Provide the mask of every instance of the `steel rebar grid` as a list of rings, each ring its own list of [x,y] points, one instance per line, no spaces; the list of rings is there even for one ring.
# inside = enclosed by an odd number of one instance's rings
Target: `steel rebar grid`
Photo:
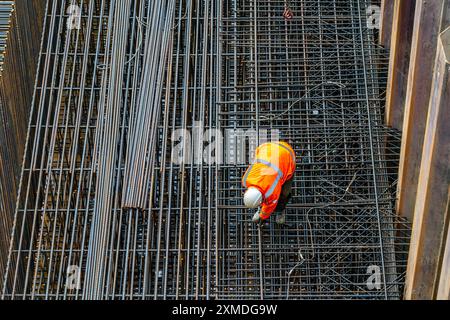
[[[271,224],[262,235],[250,221],[251,213],[243,209],[241,204],[242,188],[239,183],[247,165],[234,166],[224,169],[220,187],[219,206],[221,213],[217,224],[222,227],[218,237],[224,258],[218,273],[218,297],[223,298],[271,299],[286,298],[311,299],[348,298],[400,298],[405,264],[404,257],[394,255],[399,244],[407,244],[407,237],[396,236],[404,228],[393,212],[394,192],[393,181],[388,181],[388,172],[397,172],[399,135],[383,126],[383,89],[385,81],[382,69],[386,69],[387,60],[373,43],[373,35],[367,28],[366,11],[369,1],[292,1],[291,7],[296,19],[288,20],[276,14],[283,10],[283,1],[229,1],[225,4],[228,9],[224,18],[224,53],[229,56],[225,68],[231,89],[224,91],[225,97],[220,109],[220,126],[230,130],[280,130],[282,138],[291,140],[299,157],[294,196],[287,215],[288,226],[280,228]],[[371,267],[379,268],[382,275],[379,291],[367,287],[367,274]],[[245,140],[245,135],[240,142],[233,142],[236,155]],[[247,146],[253,150],[254,142]]]
[[[214,91],[219,81],[212,76],[217,68],[218,2],[172,1],[157,3],[146,1],[87,1],[81,2],[80,29],[67,30],[69,1],[51,1],[48,8],[38,84],[36,88],[33,117],[31,124],[12,245],[10,250],[8,278],[13,282],[12,288],[4,286],[2,295],[7,298],[67,298],[72,299],[209,297],[212,269],[211,256],[213,252],[211,234],[214,194],[204,197],[207,188],[213,190],[215,166],[172,163],[172,153],[176,142],[171,134],[178,129],[188,129],[195,133],[195,124],[201,119],[205,128],[212,127],[213,114],[206,106],[215,106]],[[164,83],[164,90],[149,106],[160,109],[160,116],[151,121],[151,130],[156,130],[156,165],[150,164],[145,208],[127,209],[121,206],[121,191],[125,172],[125,162],[130,154],[127,145],[130,125],[149,120],[137,111],[135,120],[131,120],[139,97],[155,94],[147,83],[152,75],[142,71],[147,50],[154,49],[154,30],[147,32],[154,23],[156,29],[164,10],[175,15],[164,39],[171,42],[168,61],[154,62],[152,69],[165,71],[157,77]],[[81,289],[71,288],[66,284],[72,271],[81,270]],[[151,139],[140,138],[145,150],[150,150]],[[129,19],[129,31],[124,27]]]
[[[13,287],[3,286],[3,299],[118,299],[309,298],[399,298],[405,259],[393,245],[406,245],[407,237],[400,232],[405,224],[393,217],[393,179],[389,174],[398,164],[399,135],[382,126],[382,115],[385,57],[371,42],[371,34],[365,27],[365,1],[291,1],[294,19],[286,22],[282,16],[284,1],[199,0],[171,1],[80,1],[80,29],[67,30],[69,0],[49,1],[36,89],[7,276]],[[250,222],[251,214],[242,208],[240,179],[247,163],[214,163],[211,152],[200,162],[204,143],[219,148],[214,128],[240,130],[265,128],[280,130],[283,138],[291,138],[300,157],[294,197],[288,213],[288,227],[256,229]],[[369,291],[365,286],[369,265],[380,266],[384,276],[381,290]],[[157,59],[151,52],[155,40],[168,50]],[[79,287],[74,284],[80,271]],[[173,161],[180,152],[182,161]],[[172,28],[157,28],[168,24]]]

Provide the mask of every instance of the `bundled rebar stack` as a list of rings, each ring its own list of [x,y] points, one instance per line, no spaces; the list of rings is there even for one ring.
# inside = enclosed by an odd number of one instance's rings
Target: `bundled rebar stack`
[[[166,72],[164,67],[169,61],[168,56],[169,50],[172,46],[175,5],[175,1],[171,0],[165,7],[163,2],[152,2],[152,25],[146,28],[146,38],[151,40],[146,42],[144,65],[144,69],[140,85],[140,90],[135,110],[131,110],[132,117],[130,123],[129,140],[127,146],[126,169],[125,173],[123,207],[145,209],[147,202],[147,194],[149,177],[154,170],[155,155],[158,143],[157,136],[158,126],[149,126],[149,123],[158,123],[161,112],[162,93]]]
[[[405,259],[396,248],[407,241],[396,231],[406,224],[395,218],[392,207],[395,178],[388,174],[397,164],[399,135],[381,126],[385,59],[373,44],[365,22],[365,0],[290,0],[293,19],[284,18],[285,2],[269,0],[162,0],[78,0],[49,1],[31,122],[6,279],[1,296],[6,299],[108,299],[339,298],[399,298]],[[251,213],[243,209],[241,177],[249,161],[235,161],[242,153],[249,156],[255,145],[265,139],[262,132],[292,140],[299,159],[294,195],[284,227],[266,226],[259,229],[251,222]],[[367,286],[370,267],[380,271],[380,283],[371,288]]]

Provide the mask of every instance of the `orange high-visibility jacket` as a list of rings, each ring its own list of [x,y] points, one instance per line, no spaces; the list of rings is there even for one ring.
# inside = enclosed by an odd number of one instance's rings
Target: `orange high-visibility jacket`
[[[263,195],[263,204],[261,210],[261,219],[268,219],[275,210],[278,204],[283,184],[294,176],[296,165],[296,156],[294,150],[289,144],[282,142],[271,142],[259,146],[256,150],[256,156],[255,163],[248,168],[242,180],[243,186],[247,189],[251,187],[257,188]]]

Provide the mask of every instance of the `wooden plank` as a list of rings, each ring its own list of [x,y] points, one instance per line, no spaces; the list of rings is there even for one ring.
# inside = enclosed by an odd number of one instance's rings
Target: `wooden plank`
[[[382,0],[381,3],[380,27],[379,40],[380,45],[381,45],[387,49],[391,48],[390,47],[393,22],[394,4],[395,0]]]
[[[441,19],[441,31],[443,31],[449,27],[450,25],[450,0],[445,0],[443,11]]]
[[[439,283],[438,289],[437,300],[450,300],[450,240],[449,219],[447,219],[447,224],[444,228],[447,234],[443,239],[446,239],[443,252],[442,259]],[[446,214],[448,218],[450,215],[450,187],[448,193],[449,194]]]
[[[414,27],[412,39],[411,57],[405,104],[405,113],[403,127],[403,134],[399,174],[398,191],[399,199],[397,203],[397,210],[398,214],[412,220],[414,212],[415,203],[426,123],[424,120],[427,116],[432,84],[438,38],[440,31],[440,26],[437,22],[441,17],[445,0],[437,0],[431,1],[417,0],[415,12]]]
[[[392,36],[390,48],[391,49],[390,58],[390,66],[388,80],[386,110],[386,124],[391,127],[402,130],[403,122],[404,108],[406,96],[411,44],[414,22],[415,0],[396,0],[394,4],[393,19]]]
[[[448,194],[450,183],[450,110],[449,106],[450,96],[450,28],[441,34],[438,43],[438,48],[430,103],[424,140],[424,144],[415,209],[406,283],[405,299],[436,299],[441,268],[440,262],[444,251],[444,238],[449,218],[447,214]]]

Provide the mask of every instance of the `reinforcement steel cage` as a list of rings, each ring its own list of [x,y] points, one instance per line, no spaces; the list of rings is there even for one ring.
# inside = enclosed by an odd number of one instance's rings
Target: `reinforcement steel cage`
[[[387,63],[386,54],[374,44],[374,31],[368,27],[367,10],[372,3],[362,0],[222,0],[123,0],[48,1],[38,74],[8,264],[2,295],[4,299],[291,299],[401,299],[408,240],[408,223],[395,216],[394,208],[400,134],[382,125]],[[276,226],[272,221],[259,228],[250,221],[252,213],[243,208],[241,178],[256,145],[269,135],[291,141],[298,157],[293,199],[288,207],[286,226]],[[287,8],[295,15],[291,20],[282,16]]]

